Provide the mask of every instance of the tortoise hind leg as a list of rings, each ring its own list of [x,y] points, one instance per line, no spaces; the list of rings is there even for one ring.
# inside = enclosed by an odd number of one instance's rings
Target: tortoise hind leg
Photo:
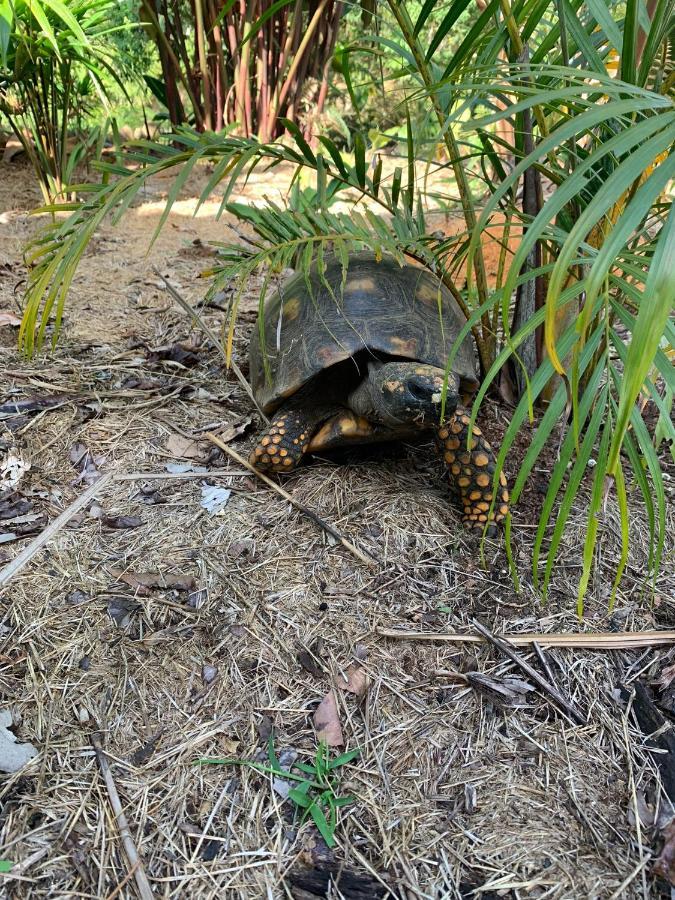
[[[317,424],[303,409],[282,409],[277,413],[267,429],[261,436],[249,457],[249,462],[260,471],[289,472],[296,468],[306,451]]]
[[[466,409],[458,405],[453,419],[441,427],[438,432],[451,486],[459,496],[463,507],[463,522],[467,527],[482,532],[486,526],[488,536],[494,537],[497,533],[496,525],[504,520],[508,512],[509,495],[505,475],[500,472],[498,493],[492,512],[493,490],[492,486],[496,463],[494,452],[478,427],[474,426],[470,445],[471,450],[467,449],[468,429],[470,418]]]

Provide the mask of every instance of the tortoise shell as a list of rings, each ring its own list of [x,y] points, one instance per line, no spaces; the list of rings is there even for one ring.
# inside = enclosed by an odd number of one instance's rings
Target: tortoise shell
[[[325,274],[320,277],[315,263],[310,271],[311,292],[302,273],[292,276],[266,302],[263,315],[252,333],[249,352],[250,376],[256,398],[265,412],[270,413],[322,371],[363,351],[422,362],[444,368],[451,348],[467,319],[445,285],[428,271],[413,265],[401,265],[390,256],[378,261],[373,253],[365,252],[350,257],[345,280],[341,261],[335,256],[325,257]],[[476,390],[475,357],[471,335],[466,335],[454,359],[453,370],[462,379],[464,391]],[[261,351],[261,323],[264,327],[267,373]]]

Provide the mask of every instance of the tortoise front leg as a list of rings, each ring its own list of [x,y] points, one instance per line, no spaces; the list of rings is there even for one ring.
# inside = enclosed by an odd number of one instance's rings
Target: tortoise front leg
[[[302,409],[288,409],[279,411],[250,454],[249,461],[259,471],[291,472],[299,464],[308,447],[317,423]]]
[[[501,523],[507,515],[509,496],[506,479],[502,471],[499,477],[499,489],[492,513],[489,513],[493,498],[492,482],[496,466],[495,454],[479,428],[474,426],[470,445],[471,450],[467,449],[468,429],[470,418],[466,408],[458,406],[452,419],[440,428],[438,432],[451,486],[459,496],[463,506],[463,522],[468,527],[482,532],[488,522],[487,534],[493,538],[497,532],[496,524]]]

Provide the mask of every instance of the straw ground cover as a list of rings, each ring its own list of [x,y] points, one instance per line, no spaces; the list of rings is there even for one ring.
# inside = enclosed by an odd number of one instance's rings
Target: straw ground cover
[[[3,420],[3,439],[32,464],[19,486],[46,523],[84,491],[82,444],[97,469],[117,475],[90,511],[78,516],[17,576],[2,596],[2,706],[12,710],[18,738],[31,741],[41,752],[22,772],[4,777],[0,790],[0,858],[32,862],[1,888],[14,897],[135,897],[135,890],[90,738],[100,729],[130,829],[154,892],[160,897],[307,897],[306,866],[344,866],[353,876],[350,888],[330,896],[406,897],[659,897],[664,887],[651,876],[650,855],[658,851],[657,826],[663,822],[658,773],[616,692],[619,683],[655,678],[673,660],[664,649],[605,653],[552,650],[552,669],[559,686],[588,715],[586,726],[571,725],[536,692],[527,691],[506,707],[455,676],[475,669],[501,682],[521,675],[491,649],[384,639],[377,628],[465,631],[476,616],[496,632],[576,630],[574,603],[585,519],[581,510],[543,608],[526,580],[515,594],[500,546],[488,546],[484,566],[451,507],[432,445],[387,447],[309,464],[284,481],[290,494],[380,561],[367,568],[286,503],[205,443],[199,460],[180,458],[177,439],[208,429],[230,437],[251,415],[249,400],[151,272],[154,264],[195,304],[205,291],[196,276],[208,260],[204,241],[222,238],[223,227],[204,214],[192,220],[191,183],[148,258],[144,252],[161,210],[159,182],[117,229],[102,228],[78,274],[61,343],[53,355],[27,363],[15,353],[10,328],[1,329],[2,401],[61,395],[57,408]],[[265,762],[270,728],[277,752],[311,762],[317,746],[311,714],[330,688],[334,688],[346,749],[361,747],[361,756],[343,769],[339,790],[355,801],[341,810],[335,854],[327,853],[310,824],[300,829],[266,775],[240,767],[196,766],[199,756],[241,757]],[[606,608],[621,537],[609,529],[582,627],[592,630],[674,627],[673,522],[668,555],[652,604],[642,576],[648,549],[636,541],[614,613]],[[36,225],[26,214],[38,201],[27,172],[12,166],[0,180],[0,309],[11,310],[22,279],[20,244]],[[515,514],[514,527],[525,558],[547,470],[541,468]],[[210,480],[233,491],[221,514],[212,516],[200,505],[202,483]],[[252,282],[235,350],[242,367],[259,285]],[[196,347],[189,367],[151,356],[152,351],[178,342]],[[362,667],[369,683],[361,698],[340,689],[341,676],[352,663]],[[495,436],[506,426],[505,411],[487,404],[481,424]],[[256,420],[230,443],[244,456],[252,443]],[[174,475],[165,466],[180,462],[207,467],[207,473]],[[204,319],[217,331],[226,313],[207,308]],[[0,546],[5,563],[25,541]],[[300,664],[301,650],[311,649],[316,665]],[[147,587],[147,574],[160,576],[160,587]]]

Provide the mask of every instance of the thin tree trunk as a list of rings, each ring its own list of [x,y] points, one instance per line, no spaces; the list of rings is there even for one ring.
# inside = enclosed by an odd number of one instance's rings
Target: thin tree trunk
[[[195,41],[197,48],[202,84],[203,107],[204,113],[204,125],[207,131],[213,131],[212,106],[213,102],[209,71],[207,61],[206,44],[204,24],[204,13],[203,0],[194,0],[195,8]]]

